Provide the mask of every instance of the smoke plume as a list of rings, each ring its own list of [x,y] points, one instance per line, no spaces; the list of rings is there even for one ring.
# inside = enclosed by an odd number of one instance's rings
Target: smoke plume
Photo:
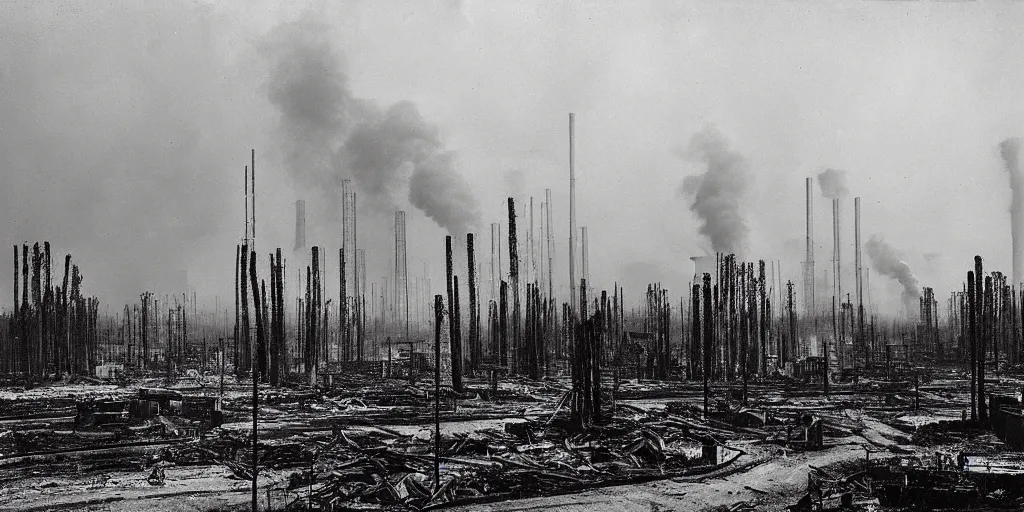
[[[701,221],[700,233],[708,237],[715,252],[737,253],[745,247],[747,235],[749,231],[741,210],[742,199],[747,193],[750,175],[747,163],[739,153],[731,149],[728,142],[722,134],[711,126],[693,136],[683,156],[690,159],[702,162],[707,166],[702,174],[685,177],[679,189],[680,194],[692,199],[690,209]]]
[[[902,300],[908,312],[915,311],[920,295],[920,288],[918,280],[907,263],[902,259],[902,255],[882,238],[876,234],[867,241],[866,248],[872,267],[876,272],[899,282],[903,287]]]
[[[384,112],[373,113],[380,117],[368,119],[356,126],[348,138],[339,154],[344,160],[343,165],[350,171],[361,188],[374,201],[384,202],[389,205],[394,202],[393,192],[402,185],[401,180],[415,164],[440,151],[443,147],[437,129],[426,122],[413,103],[403,101],[393,105]]]
[[[848,195],[849,191],[846,185],[846,171],[830,168],[818,174],[817,179],[822,195],[827,198],[832,199],[837,199],[842,198]]]
[[[1021,143],[1021,138],[1010,138],[1003,141],[1000,145],[1000,151],[1008,174],[1011,193],[1010,217],[1011,223],[1012,255],[1012,269],[1014,282],[1020,281],[1024,276],[1024,256],[1021,245],[1024,241],[1024,205],[1024,176],[1021,172],[1019,155]]]
[[[328,26],[312,21],[301,21],[281,25],[268,38],[264,46],[264,56],[269,61],[270,75],[267,81],[268,100],[279,110],[281,130],[286,146],[286,164],[291,175],[303,186],[325,190],[332,202],[340,199],[340,182],[350,177],[360,191],[360,205],[379,212],[390,212],[403,206],[408,201],[449,232],[462,233],[479,225],[479,205],[463,177],[455,169],[455,153],[445,148],[437,127],[424,119],[415,104],[403,100],[385,108],[352,95],[342,53],[334,45]],[[332,204],[330,210],[336,213],[341,209]]]
[[[460,176],[452,170],[452,161],[455,155],[451,152],[434,155],[418,164],[411,178],[410,185],[410,202],[422,211],[439,225],[446,228],[450,233],[461,235],[475,230],[479,225],[480,214],[475,198],[462,181]]]

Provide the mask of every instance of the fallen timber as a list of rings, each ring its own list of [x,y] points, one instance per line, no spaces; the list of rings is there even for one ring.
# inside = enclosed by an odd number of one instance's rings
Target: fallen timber
[[[144,441],[87,447],[26,453],[13,456],[0,457],[0,468],[32,463],[44,463],[55,460],[78,459],[91,456],[148,453],[153,453],[170,446],[187,440],[183,438],[175,438],[150,441]]]
[[[741,465],[735,463],[743,454],[737,451],[728,459],[719,463],[658,474],[636,475],[612,479],[593,481],[584,481],[577,479],[570,479],[575,485],[569,484],[541,489],[540,492],[530,495],[530,497],[546,497],[573,494],[581,491],[601,488],[640,484],[662,480],[685,481],[697,481],[708,478],[723,476],[727,474],[724,469],[733,467],[735,471],[745,470],[755,465],[764,463],[767,459],[761,459]],[[511,493],[497,493],[492,495],[462,498],[448,502],[425,506],[422,510],[437,510],[459,506],[478,505],[503,501],[525,496]]]
[[[377,400],[408,404],[400,393],[419,396],[416,388],[338,392],[344,396],[319,396],[319,392],[261,389],[259,466],[290,473],[306,484],[293,490],[297,506],[305,506],[307,485],[312,484],[314,507],[341,506],[402,509],[439,508],[537,496],[557,496],[590,488],[630,485],[665,479],[685,483],[720,477],[765,463],[764,457],[747,457],[737,451],[713,465],[700,460],[699,448],[704,441],[729,446],[737,442],[763,443],[784,430],[787,422],[808,413],[827,419],[826,435],[846,438],[864,427],[860,414],[891,424],[896,413],[864,409],[849,417],[841,410],[856,403],[856,397],[781,402],[773,393],[751,402],[748,408],[769,412],[765,425],[753,427],[733,424],[732,414],[739,409],[736,402],[727,400],[728,409],[719,416],[718,403],[710,418],[702,418],[694,398],[683,396],[670,399],[617,401],[611,430],[647,429],[658,433],[669,446],[676,436],[689,437],[693,451],[683,467],[662,464],[645,440],[611,436],[610,449],[622,455],[618,464],[596,462],[609,455],[593,440],[563,431],[566,412],[554,414],[560,395],[557,382],[538,385],[543,394],[527,391],[497,404],[473,398],[460,400],[454,410],[450,404],[442,414],[444,425],[467,424],[468,433],[443,433],[441,459],[447,470],[442,476],[443,491],[435,497],[430,470],[432,464],[431,437],[408,427],[422,427],[427,422],[381,419],[398,430],[380,424],[361,425],[345,421],[393,410],[397,418],[416,418],[416,406],[382,406]],[[245,462],[249,456],[247,429],[210,429],[198,440],[179,439],[149,458],[146,464],[170,464],[179,468],[224,466],[235,479],[252,478]],[[226,419],[243,419],[252,409],[237,393],[224,399]],[[83,429],[76,433],[83,442],[106,443],[117,431]],[[530,426],[525,432],[501,431],[507,420]],[[472,421],[493,418],[498,428],[481,430]],[[639,467],[625,453],[634,449],[641,463]],[[59,466],[52,471],[76,471],[75,466]],[[409,489],[417,487],[428,490],[425,497]],[[597,434],[610,427],[593,425]],[[869,403],[880,398],[872,396],[863,399]],[[312,463],[314,478],[306,476]],[[238,446],[238,452],[231,454],[229,447]]]

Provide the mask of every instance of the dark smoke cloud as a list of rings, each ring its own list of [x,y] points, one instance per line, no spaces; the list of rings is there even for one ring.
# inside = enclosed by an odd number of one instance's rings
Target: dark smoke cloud
[[[334,48],[325,27],[312,23],[295,22],[278,28],[269,35],[262,48],[263,55],[270,63],[269,79],[265,82],[267,98],[279,110],[281,129],[286,140],[286,162],[292,175],[301,183],[321,186],[326,179],[340,184],[340,175],[335,172],[337,149],[356,120],[363,119],[372,107],[352,96],[342,57]]]
[[[866,250],[872,267],[876,272],[899,282],[903,287],[902,300],[908,312],[915,311],[920,295],[920,287],[918,279],[913,273],[909,265],[902,259],[902,255],[877,234],[869,239],[866,244]]]
[[[839,199],[847,196],[849,192],[846,183],[846,171],[830,168],[818,174],[817,179],[822,195],[827,198],[832,199]]]
[[[1012,258],[1013,280],[1018,281],[1024,278],[1024,260],[1024,254],[1021,254],[1024,234],[1024,196],[1024,176],[1021,172],[1019,154],[1022,141],[1018,138],[1010,138],[1003,141],[1000,145],[1000,152],[1008,174],[1011,193],[1011,203],[1010,207],[1011,221],[1011,232],[1013,252]]]
[[[479,227],[478,222],[480,216],[476,199],[462,180],[460,176],[451,170],[454,153],[449,152],[435,155],[417,165],[410,182],[410,202],[438,224],[452,233],[461,235],[473,231]]]
[[[349,136],[340,153],[346,161],[346,166],[352,173],[364,192],[370,195],[371,200],[394,203],[394,191],[402,186],[402,177],[407,176],[415,163],[421,162],[444,149],[437,129],[425,121],[413,103],[403,101],[393,105],[375,119],[370,119],[357,125]]]
[[[352,94],[342,54],[332,41],[330,26],[309,20],[280,25],[267,39],[264,50],[271,72],[267,82],[268,97],[280,114],[281,131],[285,140],[288,168],[291,175],[304,186],[324,190],[333,204],[340,199],[340,182],[352,178],[360,193],[359,205],[379,212],[389,212],[402,206],[406,200],[451,233],[462,233],[479,225],[479,206],[466,181],[455,169],[455,153],[446,149],[436,126],[426,121],[413,103],[404,100],[384,108]],[[336,203],[330,209],[336,216],[340,209]]]
[[[737,152],[731,149],[728,142],[722,134],[711,126],[693,136],[683,156],[689,159],[699,161],[706,165],[706,171],[699,175],[685,177],[679,189],[679,193],[693,200],[689,208],[701,221],[700,233],[707,236],[715,252],[734,253],[744,249],[749,229],[742,214],[742,201],[749,187],[750,173],[745,159]]]

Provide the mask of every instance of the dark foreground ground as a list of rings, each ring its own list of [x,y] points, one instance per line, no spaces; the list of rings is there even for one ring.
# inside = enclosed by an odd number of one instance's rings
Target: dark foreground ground
[[[782,381],[752,385],[746,409],[735,391],[716,386],[713,418],[703,419],[701,389],[693,384],[623,383],[605,411],[616,419],[583,435],[566,429],[565,381],[505,382],[496,395],[482,382],[471,382],[472,391],[442,412],[442,491],[434,493],[431,385],[379,380],[371,385],[343,384],[322,394],[308,389],[261,390],[259,503],[261,510],[347,509],[412,510],[427,508],[516,511],[535,510],[602,511],[635,510],[786,510],[811,492],[826,507],[838,507],[844,493],[861,510],[898,510],[878,504],[879,484],[864,486],[857,476],[873,463],[927,465],[944,453],[951,461],[964,452],[998,455],[1006,448],[992,435],[979,431],[966,434],[917,427],[959,417],[968,404],[964,383],[951,374],[923,385],[915,398],[912,385],[885,383],[837,386],[827,399],[814,387]],[[217,427],[171,409],[156,416],[97,425],[83,419],[81,405],[133,400],[141,387],[163,387],[163,381],[138,382],[128,385],[69,384],[0,391],[0,510],[180,511],[247,510],[251,507],[251,403],[245,383],[228,382],[222,404],[224,423]],[[214,376],[167,386],[186,396],[218,396]],[[803,422],[814,420],[821,423],[821,446],[803,442]],[[1021,503],[998,493],[984,503],[1017,510]],[[1004,375],[993,388],[1014,394],[1022,381]],[[1021,469],[1012,459],[1006,466]]]

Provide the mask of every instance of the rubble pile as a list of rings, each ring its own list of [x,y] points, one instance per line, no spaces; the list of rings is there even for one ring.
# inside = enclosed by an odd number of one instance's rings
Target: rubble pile
[[[685,475],[718,468],[733,461],[740,453],[717,443],[689,419],[684,424],[666,413],[644,414],[637,412],[632,419],[618,420],[585,433],[570,433],[560,426],[531,421],[508,422],[502,427],[476,429],[465,433],[441,434],[441,480],[434,481],[434,434],[426,428],[407,435],[376,428],[338,430],[332,434],[293,435],[279,441],[258,443],[259,468],[298,468],[288,479],[288,489],[309,488],[309,497],[318,507],[401,506],[414,509],[443,503],[502,499],[564,493],[589,487]],[[251,479],[251,440],[219,428],[199,440],[184,442],[166,448],[158,460],[176,465],[219,464],[228,468],[237,478]]]

